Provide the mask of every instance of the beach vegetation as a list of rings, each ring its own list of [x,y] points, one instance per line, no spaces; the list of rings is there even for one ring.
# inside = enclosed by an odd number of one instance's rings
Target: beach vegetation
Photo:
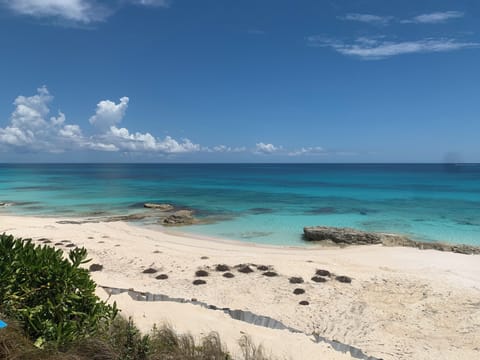
[[[42,347],[47,343],[56,347],[60,347],[84,337],[92,336],[107,326],[117,313],[117,308],[102,301],[95,295],[96,284],[90,277],[89,271],[80,266],[88,262],[86,248],[73,248],[65,257],[63,251],[50,246],[33,244],[31,240],[16,239],[12,236],[1,234],[0,239],[0,302],[2,312],[10,318],[19,321],[27,337],[33,340],[37,347]]]

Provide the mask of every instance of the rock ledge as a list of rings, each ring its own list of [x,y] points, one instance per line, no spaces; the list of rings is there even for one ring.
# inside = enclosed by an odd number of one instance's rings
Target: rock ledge
[[[322,226],[314,226],[312,227],[304,227],[304,238],[308,241],[319,241],[341,245],[363,245],[382,244],[385,246],[400,246],[413,247],[421,249],[430,249],[442,251],[447,251],[464,254],[480,254],[480,247],[471,245],[461,244],[451,244],[439,242],[425,242],[413,240],[401,235],[393,234],[370,232],[363,231],[350,228],[346,228]]]

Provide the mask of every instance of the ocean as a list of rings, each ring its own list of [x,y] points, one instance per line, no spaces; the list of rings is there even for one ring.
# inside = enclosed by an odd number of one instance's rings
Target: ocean
[[[303,227],[315,225],[350,227],[366,230],[404,234],[414,239],[480,245],[480,164],[447,165],[439,164],[0,164],[0,202],[13,205],[0,207],[0,214],[7,213],[46,216],[83,216],[125,214],[145,211],[142,205],[146,202],[171,203],[178,207],[194,209],[199,217],[208,220],[208,224],[182,227],[173,229],[183,232],[258,243],[295,246],[305,244],[302,238]]]

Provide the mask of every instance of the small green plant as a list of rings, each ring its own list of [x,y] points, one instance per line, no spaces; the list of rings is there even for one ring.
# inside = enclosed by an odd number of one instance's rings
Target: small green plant
[[[111,306],[101,301],[95,294],[96,285],[91,278],[87,270],[79,266],[87,262],[87,251],[83,248],[74,248],[65,259],[62,251],[48,246],[36,246],[29,240],[15,239],[2,233],[0,237],[0,302],[4,313],[11,318],[18,320],[22,325],[26,335],[32,339],[37,347],[41,347],[47,343],[60,347],[84,337],[91,336],[103,330],[117,314],[116,306]]]

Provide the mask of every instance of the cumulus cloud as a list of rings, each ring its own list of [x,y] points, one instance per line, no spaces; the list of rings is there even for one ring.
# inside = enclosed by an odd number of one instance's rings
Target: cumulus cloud
[[[201,148],[199,144],[194,144],[188,139],[183,139],[182,141],[178,141],[173,138],[168,136],[163,139],[159,139],[148,133],[142,133],[138,132],[134,133],[130,133],[128,129],[124,128],[119,128],[112,126],[108,132],[100,137],[120,150],[134,152],[157,152],[167,154],[176,154],[200,151]]]
[[[77,125],[65,125],[66,119],[65,115],[60,111],[57,117],[53,116],[48,121],[47,117],[50,111],[48,105],[53,99],[47,88],[44,86],[37,89],[37,94],[28,97],[24,96],[18,96],[13,103],[15,108],[11,115],[9,125],[4,128],[0,128],[0,147],[12,147],[26,151],[37,151],[58,152],[68,148],[73,148],[78,146],[83,137],[80,129]]]
[[[67,124],[65,113],[59,112],[57,116],[52,116],[48,119],[50,111],[49,106],[52,101],[53,97],[44,85],[32,96],[18,96],[14,102],[15,108],[11,115],[9,124],[4,128],[0,128],[0,150],[8,150],[12,149],[23,152],[34,151],[41,151],[55,153],[71,150],[89,150],[115,152],[155,153],[165,155],[197,152],[202,150],[201,146],[188,139],[176,140],[170,136],[160,139],[147,132],[143,133],[139,132],[131,133],[126,127],[117,127],[124,117],[128,106],[129,97],[122,97],[118,103],[108,100],[99,101],[95,113],[89,120],[94,127],[94,133],[90,136],[85,136],[79,124]]]
[[[394,19],[392,16],[379,16],[370,14],[350,13],[342,17],[339,18],[343,20],[354,21],[378,25],[385,25],[387,24]]]
[[[283,147],[279,146],[276,146],[270,143],[266,143],[260,142],[261,143],[257,143],[255,149],[255,153],[267,154],[271,154],[279,151]]]
[[[464,12],[454,11],[447,11],[445,12],[435,12],[416,16],[411,19],[400,21],[403,23],[414,23],[429,24],[433,24],[444,23],[452,19],[456,19],[464,17]]]
[[[100,101],[97,105],[96,111],[94,116],[90,117],[89,122],[96,127],[104,131],[110,129],[110,127],[116,125],[121,122],[121,121],[125,115],[128,105],[129,101],[129,97],[121,97],[119,103],[115,104],[113,101],[107,100]]]
[[[329,47],[341,54],[356,57],[367,60],[379,60],[394,56],[406,54],[446,52],[478,47],[480,43],[460,41],[452,38],[429,38],[413,41],[391,41],[380,38],[373,38],[361,37],[350,43],[329,39],[322,36],[311,36],[307,38],[308,45],[314,47]]]

